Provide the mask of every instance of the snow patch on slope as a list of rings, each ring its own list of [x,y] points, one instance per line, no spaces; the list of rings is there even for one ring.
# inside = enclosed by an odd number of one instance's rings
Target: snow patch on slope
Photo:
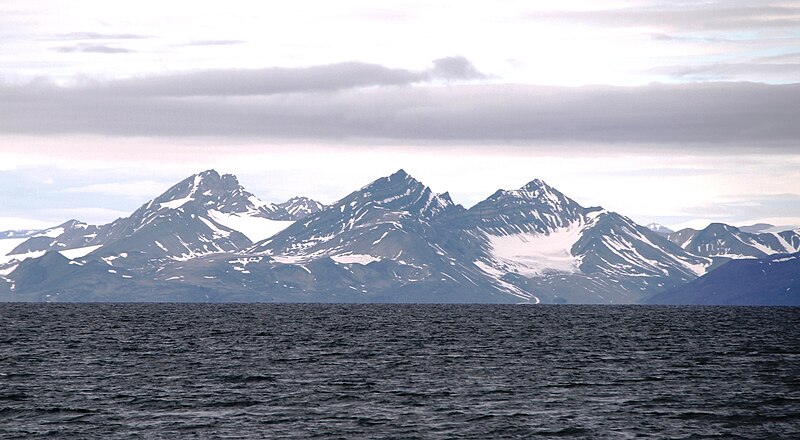
[[[224,226],[240,232],[253,242],[257,242],[270,237],[285,229],[295,222],[291,221],[270,220],[265,218],[245,215],[240,215],[233,213],[223,213],[212,209],[209,214],[212,220]]]
[[[34,236],[37,237],[41,237],[56,238],[63,234],[66,230],[62,227],[55,227],[57,228],[50,229],[41,234]]]
[[[14,265],[4,269],[0,269],[0,277],[4,277],[8,275],[16,269],[17,265]],[[6,280],[7,282],[11,282],[10,280]]]
[[[46,251],[34,251],[22,254],[5,255],[17,246],[10,247],[13,243],[6,242],[17,242],[17,244],[28,239],[8,239],[6,240],[0,240],[0,265],[11,264],[11,265],[0,270],[0,275],[4,276],[9,274],[18,266],[13,261],[20,262],[30,258],[37,258],[43,256]],[[101,247],[101,245],[96,245],[59,251],[60,254],[69,259],[80,258]]]
[[[60,251],[61,255],[69,259],[73,259],[82,257],[89,254],[103,245],[92,245],[94,246],[89,246],[71,249]]]
[[[15,258],[19,258],[19,255],[8,256],[7,254],[11,252],[15,248],[28,239],[29,238],[16,238],[12,239],[4,239],[0,240],[0,265],[9,261]]]
[[[798,259],[798,256],[794,255],[796,256],[785,257],[781,258],[773,259],[772,262],[785,262],[793,260]]]
[[[338,263],[347,264],[352,264],[352,263],[364,265],[381,260],[381,258],[366,254],[342,254],[329,257]]]
[[[194,200],[194,198],[188,195],[187,197],[179,199],[172,200],[167,202],[159,203],[160,207],[170,209],[176,209],[184,205],[189,202]]]

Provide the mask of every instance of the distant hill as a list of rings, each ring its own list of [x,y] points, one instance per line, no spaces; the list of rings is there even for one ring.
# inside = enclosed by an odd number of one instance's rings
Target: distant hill
[[[732,260],[703,276],[683,285],[656,294],[645,299],[644,303],[653,304],[729,305],[771,305],[800,306],[800,253],[775,255],[758,259]]]

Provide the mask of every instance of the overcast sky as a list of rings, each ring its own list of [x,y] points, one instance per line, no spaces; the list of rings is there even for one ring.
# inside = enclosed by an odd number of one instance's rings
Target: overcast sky
[[[469,207],[500,188],[515,189],[539,177],[585,206],[604,206],[644,223],[655,221],[674,227],[720,221],[739,225],[760,222],[800,227],[800,1],[792,1],[504,1],[399,1],[189,2],[25,1],[5,0],[0,3],[0,229],[45,227],[73,218],[99,224],[124,216],[186,176],[211,168],[238,176],[241,184],[264,200],[278,202],[300,194],[330,203],[377,178],[402,168],[438,192],[449,191],[455,201]]]

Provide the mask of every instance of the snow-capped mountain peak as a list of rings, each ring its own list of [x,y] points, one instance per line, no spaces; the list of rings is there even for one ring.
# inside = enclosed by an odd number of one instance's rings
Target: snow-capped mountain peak
[[[110,234],[119,237],[127,237],[122,240],[126,245],[153,255],[163,254],[170,257],[183,259],[211,253],[233,251],[249,246],[254,242],[271,236],[318,207],[314,200],[297,198],[281,204],[265,203],[242,187],[236,177],[230,174],[221,175],[214,170],[208,170],[188,177],[140,208],[129,217],[115,222],[110,226]],[[294,213],[288,212],[286,208],[296,208]],[[113,248],[114,252],[124,250]]]
[[[429,223],[440,214],[454,207],[448,194],[435,194],[426,186],[412,177],[402,169],[391,175],[377,179],[320,211],[310,215],[265,242],[257,243],[252,250],[256,252],[274,255],[283,253],[295,255],[314,253],[325,255],[341,251],[343,245],[337,245],[336,250],[328,249],[329,241],[339,234],[347,233],[354,236],[363,233],[375,234],[379,231],[377,239],[388,228],[395,230],[402,229],[406,221]],[[381,241],[373,239],[376,244]]]
[[[254,212],[266,204],[245,190],[239,183],[236,177],[230,174],[221,175],[214,170],[209,170],[190,176],[172,187],[151,202],[147,207],[159,209],[178,209],[189,203],[207,209],[214,209],[221,212],[233,213]]]
[[[548,185],[543,181],[539,179],[535,179],[524,186],[515,192],[518,197],[531,201],[536,201],[540,208],[546,206],[554,211],[565,210],[569,210],[578,206],[576,202],[566,196]]]
[[[325,206],[321,203],[307,197],[293,197],[286,201],[286,202],[274,204],[276,208],[284,210],[292,217],[301,218],[319,211]]]
[[[355,207],[364,204],[394,211],[405,211],[412,215],[419,215],[424,218],[430,219],[454,206],[448,194],[435,194],[426,186],[401,169],[391,175],[378,179],[367,185],[360,190],[352,193],[337,203]]]
[[[646,225],[646,227],[652,231],[657,233],[663,236],[666,236],[675,232],[671,229],[664,226],[658,223],[653,222]]]
[[[307,215],[318,211],[322,208],[322,204],[306,197],[294,197],[283,203],[271,203],[265,202],[246,190],[234,175],[228,174],[221,175],[214,170],[208,170],[189,177],[174,186],[148,204],[147,208],[166,209],[179,209],[189,204],[203,211],[212,211],[217,214],[232,215],[239,217],[258,217],[271,220],[282,221],[294,221]]]
[[[141,255],[144,259],[156,259],[166,257],[184,259],[209,253],[233,251],[248,246],[289,226],[295,220],[318,208],[318,203],[306,198],[296,198],[279,205],[265,203],[244,189],[233,174],[220,174],[212,169],[187,177],[139,208],[128,217],[118,219],[106,225],[96,226],[72,220],[39,233],[17,246],[12,253],[31,255],[49,250],[70,251],[70,255],[84,255],[90,252],[103,256],[112,256],[122,253]]]
[[[495,235],[504,235],[525,232],[546,233],[555,229],[569,227],[592,209],[584,208],[574,201],[548,185],[539,179],[535,179],[518,190],[498,190],[487,199],[473,206],[463,214],[462,219],[466,226],[474,226]]]
[[[542,180],[537,178],[529,182],[520,189],[522,192],[522,190],[535,193],[542,192],[558,192]]]

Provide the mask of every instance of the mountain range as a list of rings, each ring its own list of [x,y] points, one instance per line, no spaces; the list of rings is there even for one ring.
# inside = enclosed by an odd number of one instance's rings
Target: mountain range
[[[0,231],[0,301],[315,302],[516,303],[598,303],[611,304],[692,302],[685,298],[702,296],[704,292],[667,296],[745,258],[755,259],[800,252],[800,232],[747,232],[728,225],[714,224],[703,230],[672,231],[657,225],[640,226],[626,216],[597,207],[584,207],[537,178],[519,189],[500,190],[468,209],[454,203],[447,193],[437,194],[402,170],[378,179],[327,206],[302,196],[280,203],[265,203],[242,187],[235,176],[209,170],[184,179],[128,216],[104,225],[91,225],[75,220],[41,231]]]

